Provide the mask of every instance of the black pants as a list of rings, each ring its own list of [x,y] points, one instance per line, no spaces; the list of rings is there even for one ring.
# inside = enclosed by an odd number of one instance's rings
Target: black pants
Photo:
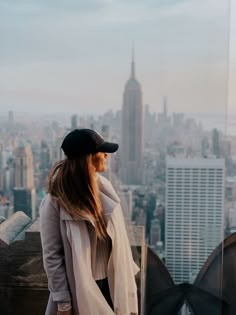
[[[112,309],[113,310],[114,310],[112,300],[110,294],[108,282],[108,280],[106,277],[105,279],[97,280],[96,282],[101,291],[107,302],[110,306]]]

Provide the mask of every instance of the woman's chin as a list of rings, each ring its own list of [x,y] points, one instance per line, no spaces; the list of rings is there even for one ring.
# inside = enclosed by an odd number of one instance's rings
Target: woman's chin
[[[96,171],[98,172],[104,172],[108,169],[105,167],[101,167],[101,168]]]

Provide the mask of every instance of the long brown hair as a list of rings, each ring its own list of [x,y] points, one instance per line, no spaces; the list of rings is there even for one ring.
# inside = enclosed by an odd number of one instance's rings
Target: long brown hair
[[[106,226],[100,201],[95,173],[95,169],[92,163],[92,154],[84,155],[75,159],[71,160],[67,158],[56,163],[49,174],[48,181],[48,193],[57,198],[60,205],[76,220],[87,220],[91,222],[95,225],[96,232],[99,239],[104,239],[107,237]]]

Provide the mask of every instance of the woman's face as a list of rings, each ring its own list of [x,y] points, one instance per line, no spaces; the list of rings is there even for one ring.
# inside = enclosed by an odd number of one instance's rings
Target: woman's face
[[[108,156],[108,153],[99,152],[95,154],[92,157],[92,161],[93,165],[95,168],[96,172],[105,172],[107,168],[106,165],[106,160]]]

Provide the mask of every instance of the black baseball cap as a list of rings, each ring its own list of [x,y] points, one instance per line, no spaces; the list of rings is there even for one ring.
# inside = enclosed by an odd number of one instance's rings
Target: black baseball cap
[[[73,159],[80,156],[100,152],[115,153],[118,149],[118,144],[109,142],[105,142],[103,138],[100,134],[95,131],[91,129],[76,129],[67,134],[62,143],[61,147],[66,156],[70,159]]]

